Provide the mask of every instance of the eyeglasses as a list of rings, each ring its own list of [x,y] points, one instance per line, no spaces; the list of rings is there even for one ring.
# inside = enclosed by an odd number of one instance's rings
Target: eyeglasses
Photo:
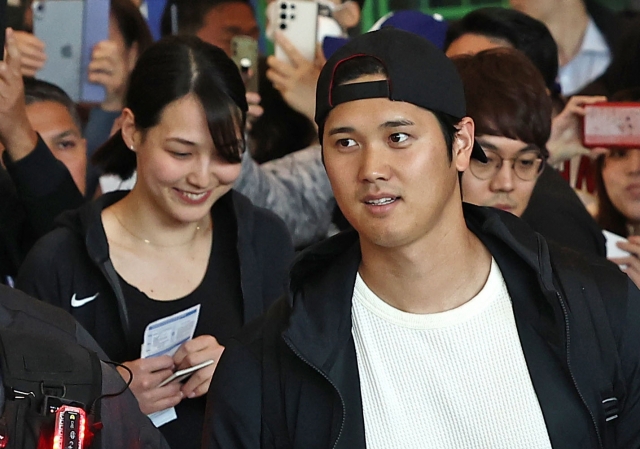
[[[513,158],[503,158],[495,152],[484,150],[487,157],[487,162],[482,162],[474,158],[470,160],[469,168],[472,174],[477,178],[481,180],[487,180],[493,178],[499,171],[505,161],[512,161],[512,169],[517,177],[524,181],[532,181],[539,175],[544,166],[541,154],[537,151],[531,151],[523,153]]]

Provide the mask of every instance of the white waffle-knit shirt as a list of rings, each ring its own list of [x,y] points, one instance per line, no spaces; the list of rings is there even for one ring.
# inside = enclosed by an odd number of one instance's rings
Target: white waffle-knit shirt
[[[468,448],[499,449],[550,449],[551,445],[540,407],[525,361],[515,322],[511,301],[501,273],[494,259],[487,282],[477,296],[461,306],[445,312],[429,314],[412,314],[401,311],[384,302],[371,291],[358,274],[354,290],[352,312],[354,337],[360,380],[367,449],[464,449]]]

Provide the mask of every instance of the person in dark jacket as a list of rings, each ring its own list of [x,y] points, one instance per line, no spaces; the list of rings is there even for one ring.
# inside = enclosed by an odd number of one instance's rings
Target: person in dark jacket
[[[68,310],[92,335],[112,359],[127,366],[135,375],[131,388],[145,414],[164,412],[155,421],[172,447],[191,448],[199,445],[205,405],[205,394],[226,341],[247,322],[261,314],[281,294],[293,249],[285,225],[271,213],[257,208],[231,188],[240,171],[243,129],[247,107],[243,83],[235,64],[223,51],[194,37],[169,37],[153,45],[140,57],[132,73],[121,130],[96,154],[106,164],[115,164],[137,174],[137,181],[132,191],[110,193],[60,218],[58,228],[41,239],[26,257],[15,286],[40,299]],[[140,350],[158,341],[147,339],[151,323],[191,310],[198,310],[193,339],[176,340],[173,350],[162,346],[160,355]],[[171,373],[210,361],[215,363],[198,369],[188,380],[159,386]],[[154,337],[161,340],[169,334]]]
[[[316,114],[327,172],[339,207],[354,228],[304,251],[292,267],[288,294],[228,345],[215,373],[209,392],[204,448],[499,448],[627,448],[640,446],[640,359],[639,342],[640,292],[617,267],[603,259],[584,260],[578,253],[552,246],[511,213],[461,203],[459,176],[473,158],[486,162],[486,156],[474,141],[474,122],[466,116],[463,86],[452,62],[421,37],[393,29],[384,29],[357,37],[329,58],[318,80]]]

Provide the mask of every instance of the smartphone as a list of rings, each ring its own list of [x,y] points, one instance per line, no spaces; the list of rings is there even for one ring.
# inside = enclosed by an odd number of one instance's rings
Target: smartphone
[[[7,17],[7,0],[0,0],[0,60],[3,60],[4,56],[5,38],[6,33]]]
[[[583,124],[583,143],[585,147],[628,148],[640,148],[640,102],[603,102],[585,106],[585,114]]]
[[[80,101],[92,103],[100,103],[104,101],[105,93],[104,86],[97,84],[88,82],[88,67],[91,61],[93,50],[96,44],[109,38],[109,24],[110,2],[103,0],[84,0],[83,22],[84,26],[81,50],[81,72]]]
[[[248,36],[234,36],[231,41],[232,58],[240,71],[245,82],[247,92],[258,92],[258,41]]]
[[[175,372],[170,376],[161,382],[158,387],[164,386],[171,382],[176,381],[180,381],[185,379],[194,372],[200,369],[210,365],[214,363],[213,360],[207,360],[207,361],[191,367],[181,370]]]
[[[39,0],[32,3],[34,35],[46,44],[47,60],[42,70],[37,73],[35,77],[59,86],[76,102],[101,102],[104,97],[104,87],[87,82],[89,64],[93,47],[99,41],[108,39],[109,2],[102,0]]]
[[[84,5],[83,0],[64,0],[48,1],[34,1],[32,5],[33,13],[33,28],[35,36],[46,44],[47,60],[44,66],[37,74],[37,78],[54,84],[62,89],[75,101],[79,101],[80,93],[83,21]]]
[[[277,4],[273,11],[273,16],[269,19],[275,24],[275,28],[285,35],[286,38],[293,43],[300,53],[308,60],[313,61],[315,57],[316,49],[316,41],[318,14],[318,5],[315,1],[295,0],[277,0]],[[279,59],[291,62],[282,48],[276,42],[275,49],[275,57]]]

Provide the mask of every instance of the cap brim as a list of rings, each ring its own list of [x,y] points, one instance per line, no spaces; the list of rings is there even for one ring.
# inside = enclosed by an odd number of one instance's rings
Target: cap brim
[[[474,145],[472,150],[471,157],[476,159],[482,162],[487,162],[488,160],[484,151],[481,147],[478,142],[474,140]]]

